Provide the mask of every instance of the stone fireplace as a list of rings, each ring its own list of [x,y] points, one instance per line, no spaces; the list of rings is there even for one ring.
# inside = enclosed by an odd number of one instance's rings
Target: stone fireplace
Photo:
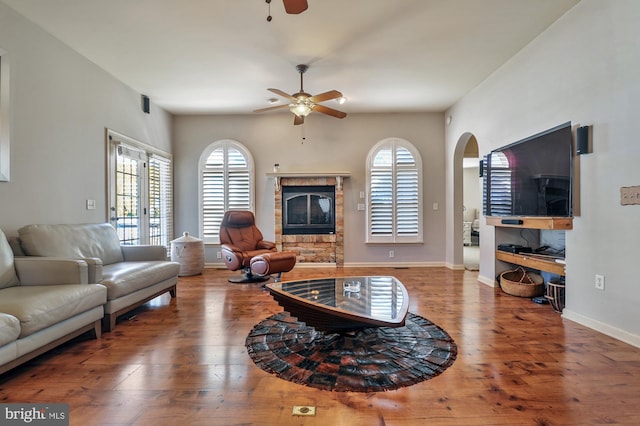
[[[274,201],[275,213],[274,217],[275,233],[275,241],[279,251],[295,251],[298,263],[331,263],[340,267],[344,265],[344,235],[343,212],[344,206],[343,179],[349,176],[349,173],[308,173],[304,172],[294,173],[279,172],[267,174],[275,178]]]

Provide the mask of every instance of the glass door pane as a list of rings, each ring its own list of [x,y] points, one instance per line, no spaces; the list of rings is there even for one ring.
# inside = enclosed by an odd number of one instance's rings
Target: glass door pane
[[[121,244],[130,245],[134,245],[141,244],[141,239],[143,236],[141,230],[143,225],[142,221],[143,217],[141,209],[142,185],[142,179],[141,172],[143,163],[140,159],[126,155],[126,151],[118,148],[116,156],[116,189],[115,206],[111,209],[115,211],[115,218],[113,215],[111,220],[115,220],[115,224]]]

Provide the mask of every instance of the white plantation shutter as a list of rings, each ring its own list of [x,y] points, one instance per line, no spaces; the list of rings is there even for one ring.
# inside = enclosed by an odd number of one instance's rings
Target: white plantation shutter
[[[376,171],[371,172],[371,178],[372,182],[370,188],[370,218],[371,220],[369,229],[372,236],[387,236],[393,234],[393,213],[394,209],[393,202],[393,180],[392,171]]]
[[[202,230],[201,235],[204,241],[214,241],[218,236],[219,228],[225,209],[225,197],[224,184],[225,180],[224,165],[225,152],[224,147],[220,147],[212,152],[208,157],[201,172],[201,206],[202,218],[201,222]]]
[[[230,148],[228,151],[227,166],[228,164],[228,189],[227,193],[228,199],[228,210],[251,210],[250,196],[251,190],[251,176],[248,165],[247,160],[243,154],[236,149]]]
[[[421,173],[421,161],[418,152],[409,142],[398,139],[387,139],[377,144],[370,152],[367,164],[368,193],[367,242],[403,243],[422,242]]]
[[[155,245],[162,245],[170,249],[170,242],[173,236],[173,188],[172,165],[170,159],[156,154],[152,154],[149,159],[149,198],[150,244]]]
[[[491,153],[491,173],[489,178],[485,172],[483,175],[484,182],[483,195],[485,199],[485,215],[490,216],[509,216],[515,214],[513,206],[512,191],[512,178],[508,160],[504,153],[498,152]],[[491,200],[487,204],[487,185],[490,185]],[[486,157],[483,163],[486,169]]]
[[[219,227],[226,210],[248,210],[253,211],[253,162],[247,150],[239,143],[227,140],[214,143],[203,153],[200,163],[201,187],[201,234],[204,241],[211,243],[219,243]]]

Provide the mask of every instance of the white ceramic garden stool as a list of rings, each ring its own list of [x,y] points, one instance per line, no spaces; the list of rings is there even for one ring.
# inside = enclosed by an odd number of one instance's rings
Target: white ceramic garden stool
[[[204,267],[204,244],[203,240],[190,236],[188,232],[184,232],[183,236],[171,241],[171,260],[180,263],[179,276],[188,276],[201,274]]]

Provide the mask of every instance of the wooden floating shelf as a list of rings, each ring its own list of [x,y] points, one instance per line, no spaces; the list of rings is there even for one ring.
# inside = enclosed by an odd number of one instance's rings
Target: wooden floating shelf
[[[490,226],[520,228],[558,230],[571,230],[573,226],[573,217],[510,217],[488,216],[486,218],[486,224]],[[516,221],[521,223],[503,223],[506,221]]]
[[[549,272],[563,276],[565,276],[565,264],[556,262],[554,259],[547,259],[536,257],[533,255],[527,253],[519,254],[506,252],[498,250],[496,252],[496,259],[538,270]]]

